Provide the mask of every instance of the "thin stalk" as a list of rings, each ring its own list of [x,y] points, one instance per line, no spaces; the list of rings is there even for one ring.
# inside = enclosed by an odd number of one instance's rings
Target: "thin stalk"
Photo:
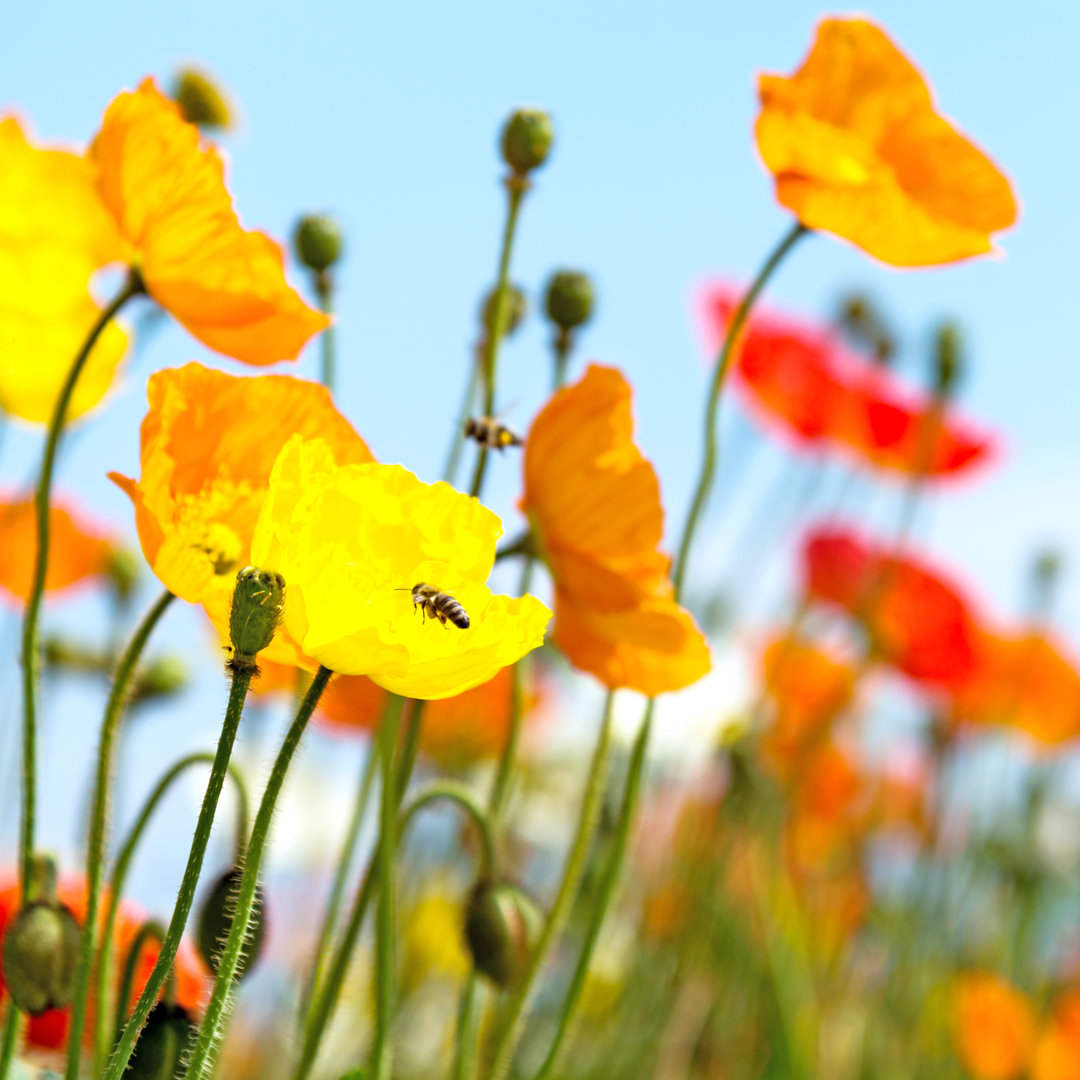
[[[402,699],[402,716],[407,711],[408,715],[405,719],[405,733],[401,748],[395,782],[397,797],[399,807],[403,798],[413,771],[419,751],[420,738],[422,733],[422,723],[425,701],[418,699]],[[393,699],[389,707],[394,707]]]
[[[382,766],[380,812],[380,835],[375,859],[379,890],[376,915],[375,966],[374,978],[375,1030],[370,1069],[372,1080],[387,1080],[390,1074],[392,1055],[391,1028],[395,993],[394,976],[394,904],[393,869],[398,821],[398,788],[394,765],[394,754],[401,711],[400,707],[390,710],[381,727],[379,737],[379,752]]]
[[[477,1056],[476,1052],[477,1030],[479,1015],[479,979],[475,967],[469,972],[460,1002],[456,1038],[456,1050],[451,1080],[475,1080],[477,1073]]]
[[[481,386],[483,357],[486,350],[486,343],[480,342],[474,351],[462,401],[457,414],[457,422],[451,436],[451,441],[441,478],[450,484],[454,484],[460,460],[462,449],[465,443],[464,427],[472,412],[474,402]]]
[[[722,391],[734,357],[742,329],[757,298],[774,272],[797,241],[810,230],[796,222],[770,255],[736,308],[715,366],[706,408],[704,432],[704,455],[701,470],[678,550],[673,580],[676,599],[680,598],[687,570],[689,551],[714,480],[718,461],[718,444],[717,421]]]
[[[192,905],[219,799],[255,666],[237,664],[233,669],[229,700],[207,787],[177,899],[158,958],[134,1011],[126,1024],[105,1073],[104,1080],[120,1080],[127,1067],[137,1038],[162,988],[176,955]]]
[[[258,878],[275,808],[290,765],[315,708],[333,673],[328,667],[320,666],[288,731],[273,766],[258,809],[244,860],[243,872],[227,939],[219,958],[219,964],[210,998],[184,1075],[187,1080],[210,1076],[214,1069],[216,1054],[222,1043],[231,1008],[236,972],[247,944],[250,921],[257,901]]]
[[[417,813],[433,802],[449,800],[465,812],[472,822],[480,843],[480,855],[478,877],[482,879],[490,878],[494,863],[494,840],[488,817],[477,803],[469,789],[460,783],[449,781],[444,781],[431,784],[417,795],[402,814],[399,830],[399,839],[403,838]]]
[[[523,197],[529,186],[526,178],[511,174],[505,181],[508,193],[507,211],[501,248],[492,323],[487,337],[483,365],[484,393],[484,416],[493,416],[494,412],[498,350],[505,331],[510,260],[518,216]],[[471,490],[473,496],[478,498],[481,494],[488,455],[488,448],[482,445],[479,449]]]
[[[336,358],[335,327],[332,321],[321,334],[321,382],[332,394],[335,390]],[[330,274],[325,270],[316,275],[315,288],[320,309],[326,316],[333,316],[333,284]]]
[[[526,1006],[539,973],[556,938],[563,928],[581,879],[600,813],[610,757],[614,693],[608,691],[599,735],[590,766],[576,834],[567,857],[558,891],[538,941],[530,957],[521,981],[513,990],[505,1006],[488,1075],[493,1080],[501,1080],[507,1075],[518,1040]]]
[[[160,944],[165,934],[165,927],[158,920],[151,920],[142,924],[138,929],[126,956],[119,985],[114,1029],[116,1039],[119,1036],[127,1015],[127,1008],[130,1002],[139,957],[146,943],[153,938]]]
[[[2,1033],[0,1037],[0,1080],[8,1080],[11,1065],[16,1045],[19,1040],[21,1026],[22,1014],[8,996],[4,1002],[4,1017]]]
[[[556,335],[552,346],[554,363],[553,368],[553,392],[558,391],[564,384],[566,380],[568,365],[573,346],[574,336],[570,331],[560,328]]]
[[[88,839],[86,874],[87,899],[75,976],[68,1041],[66,1080],[78,1080],[89,987],[91,981],[101,888],[103,883],[110,782],[114,760],[114,748],[131,682],[146,644],[158,622],[176,597],[166,589],[143,619],[117,664],[103,719]]]
[[[73,393],[83,369],[100,335],[128,300],[144,291],[141,279],[132,272],[117,297],[102,311],[74,360],[58,396],[48,430],[35,497],[37,524],[37,543],[33,574],[24,616],[21,644],[24,710],[23,751],[23,799],[19,857],[21,878],[21,892],[24,899],[30,877],[34,843],[36,799],[36,709],[38,670],[38,627],[48,563],[50,496],[57,451]]]
[[[120,850],[113,868],[107,892],[108,898],[99,946],[96,973],[96,1000],[98,1004],[96,1022],[94,1076],[102,1076],[106,1052],[106,1020],[112,944],[120,904],[123,896],[128,873],[136,850],[156,809],[177,778],[188,769],[198,764],[213,764],[214,754],[206,752],[192,753],[175,763],[162,777],[147,799],[139,816]],[[249,798],[242,776],[231,762],[227,771],[234,784],[237,796],[235,865],[242,864],[247,841],[249,813]]]

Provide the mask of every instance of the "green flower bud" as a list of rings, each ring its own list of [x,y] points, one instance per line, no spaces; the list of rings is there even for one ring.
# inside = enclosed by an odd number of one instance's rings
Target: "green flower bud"
[[[241,884],[242,870],[235,866],[219,878],[206,898],[199,916],[197,939],[200,952],[211,971],[216,975],[218,971],[220,952],[227,938],[232,925],[238,892]],[[257,885],[255,899],[248,925],[246,944],[234,974],[237,981],[243,978],[260,953],[264,935],[263,909],[264,897],[261,885]]]
[[[192,67],[180,69],[175,79],[172,96],[179,106],[185,119],[204,128],[229,129],[233,124],[233,111],[223,90],[205,71]]]
[[[165,656],[153,660],[139,671],[132,694],[132,705],[175,695],[185,687],[188,681],[188,669],[180,658],[173,656]]]
[[[466,942],[476,968],[503,989],[515,986],[523,974],[531,952],[542,928],[542,916],[536,905],[526,893],[515,885],[480,881],[473,889],[466,908],[464,929]]]
[[[195,1027],[188,1012],[181,1006],[160,1000],[151,1010],[136,1043],[124,1076],[124,1080],[171,1080],[178,1075],[182,1056]]]
[[[942,398],[951,396],[962,373],[962,343],[960,331],[955,323],[947,322],[940,326],[935,336],[934,349],[935,368],[934,373],[934,385],[936,396]]]
[[[587,275],[581,272],[564,270],[554,273],[549,280],[546,291],[545,306],[548,316],[561,330],[568,331],[584,325],[591,317],[595,300],[592,282]]]
[[[503,158],[516,174],[524,175],[543,164],[550,151],[554,134],[552,122],[548,113],[539,109],[518,109],[512,113],[502,129],[501,146]]]
[[[886,322],[871,299],[866,294],[854,293],[844,298],[841,303],[838,318],[841,327],[857,347],[870,352],[874,361],[883,366],[888,364],[896,350],[895,340]]]
[[[71,910],[54,900],[40,899],[27,903],[10,924],[4,936],[0,956],[4,981],[12,999],[19,1008],[32,1015],[69,1005],[74,990],[75,972],[80,946],[81,930]]]
[[[524,292],[516,285],[508,284],[503,306],[503,320],[504,336],[510,336],[515,332],[527,314],[528,302]],[[487,334],[491,335],[494,331],[495,305],[497,294],[497,286],[486,295],[481,310],[481,321]]]
[[[230,636],[236,660],[250,661],[272,641],[283,613],[285,582],[279,573],[248,566],[237,574],[230,615]]]
[[[123,547],[118,547],[113,550],[107,569],[107,574],[116,598],[122,603],[126,603],[132,596],[139,579],[139,556],[129,548]]]
[[[300,262],[317,273],[323,273],[340,260],[343,252],[343,234],[340,224],[333,217],[323,214],[305,216],[298,221],[294,233],[294,249]]]

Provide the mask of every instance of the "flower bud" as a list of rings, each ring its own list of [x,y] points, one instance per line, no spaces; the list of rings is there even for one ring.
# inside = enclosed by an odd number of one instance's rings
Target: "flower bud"
[[[124,1080],[170,1080],[177,1075],[182,1055],[195,1028],[188,1011],[181,1006],[163,1000],[154,1005],[138,1038],[124,1076]]]
[[[206,898],[199,916],[197,939],[200,951],[211,972],[216,975],[219,967],[220,952],[231,929],[243,871],[238,867],[234,867],[218,879]],[[245,946],[237,966],[234,978],[238,981],[243,978],[260,953],[264,934],[263,912],[264,896],[261,885],[257,884],[254,904],[248,924]]]
[[[317,273],[322,273],[338,262],[343,254],[343,232],[337,220],[329,215],[321,214],[313,214],[301,218],[297,224],[294,233],[294,249],[300,262]]]
[[[8,927],[3,939],[0,961],[4,981],[14,1003],[25,1012],[34,1015],[69,1004],[74,990],[75,972],[80,946],[81,930],[72,912],[53,898],[34,899],[26,904]]]
[[[523,291],[515,285],[508,283],[503,306],[503,324],[504,336],[512,335],[524,319],[528,309],[527,299]],[[496,286],[485,296],[481,311],[481,320],[486,332],[489,336],[494,333],[494,326],[496,299],[498,290]]]
[[[112,552],[106,571],[116,599],[124,604],[131,599],[139,579],[139,557],[128,547],[115,547]]]
[[[476,968],[503,989],[512,987],[520,980],[541,929],[542,917],[535,903],[518,886],[480,881],[472,891],[465,912],[465,938]]]
[[[951,395],[962,372],[962,343],[959,329],[955,323],[947,322],[940,327],[935,335],[934,350],[934,383],[936,396],[943,398]]]
[[[876,306],[867,295],[853,292],[841,301],[838,319],[840,325],[855,345],[870,352],[875,363],[886,366],[895,354],[896,344],[891,331]]]
[[[174,695],[183,689],[188,681],[187,667],[180,658],[173,656],[165,656],[153,660],[139,671],[130,700],[133,705]]]
[[[248,565],[237,574],[230,615],[230,638],[237,660],[251,660],[272,641],[283,613],[285,582],[280,574]]]
[[[580,272],[563,270],[554,273],[549,280],[546,293],[545,305],[548,316],[561,330],[567,331],[572,330],[586,323],[591,317],[594,304],[594,291],[592,283],[587,275]]]
[[[187,67],[178,72],[174,84],[172,96],[180,108],[185,120],[205,128],[229,129],[233,123],[232,109],[224,92],[206,72],[193,67]]]
[[[552,121],[548,113],[539,109],[518,109],[511,114],[502,131],[501,144],[503,158],[516,174],[524,175],[543,164],[548,156],[554,136]]]

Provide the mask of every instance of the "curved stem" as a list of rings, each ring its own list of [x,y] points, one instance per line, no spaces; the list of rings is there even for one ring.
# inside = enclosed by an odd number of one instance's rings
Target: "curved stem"
[[[487,336],[483,365],[484,391],[484,416],[493,416],[494,410],[498,351],[506,326],[509,267],[518,216],[523,197],[529,186],[526,178],[511,174],[505,181],[508,193],[507,211],[501,248],[494,306],[490,331]],[[482,445],[479,449],[471,490],[472,496],[478,498],[481,494],[488,455],[488,448]]]
[[[132,1015],[125,1026],[105,1073],[104,1080],[120,1080],[127,1067],[136,1040],[160,992],[176,955],[191,908],[225,775],[242,714],[244,702],[255,669],[253,665],[237,665],[233,669],[228,705],[211,772],[177,899],[157,961]]]
[[[128,300],[144,291],[141,279],[133,272],[116,298],[102,311],[73,362],[58,396],[48,430],[35,497],[37,524],[37,545],[31,585],[24,616],[21,641],[24,711],[23,752],[23,798],[20,844],[21,891],[24,898],[30,876],[34,842],[36,793],[36,707],[38,664],[38,625],[48,565],[50,495],[57,451],[67,413],[78,379],[100,335]]]
[[[214,754],[199,751],[179,760],[164,774],[147,799],[141,812],[119,852],[109,881],[108,902],[103,922],[96,969],[96,999],[97,1004],[94,1076],[101,1076],[106,1052],[106,1027],[105,1022],[113,936],[127,877],[135,852],[158,805],[179,776],[194,765],[214,763]],[[243,777],[231,762],[227,771],[234,784],[237,797],[235,865],[241,865],[248,835],[249,799]]]
[[[243,872],[227,940],[221,953],[212,991],[184,1076],[189,1079],[212,1075],[217,1050],[221,1045],[229,1017],[236,972],[247,943],[250,920],[257,901],[258,877],[277,801],[290,765],[315,708],[333,672],[324,666],[320,666],[286,735],[267,782],[254,823],[244,862]]]
[[[321,347],[321,383],[333,394],[335,389],[336,355],[335,327],[332,321],[322,332]],[[316,275],[315,289],[321,311],[329,317],[333,312],[333,283],[329,273],[324,271]]]
[[[639,796],[654,710],[654,702],[650,700],[634,744],[613,842],[599,886],[598,893],[576,966],[560,1012],[553,1040],[545,1059],[532,1080],[547,1080],[555,1066],[559,1052],[585,985],[592,956],[622,870],[634,814]]]
[[[130,685],[140,658],[151,633],[175,597],[167,589],[143,619],[118,662],[103,718],[87,850],[86,882],[87,898],[74,985],[68,1041],[66,1080],[77,1080],[80,1066],[87,1000],[93,965],[95,936],[98,926],[98,908],[103,878],[110,785],[114,754],[113,748],[122,717]]]
[[[507,1075],[520,1033],[520,1027],[529,996],[550,949],[564,925],[581,879],[600,813],[610,757],[614,692],[608,691],[600,731],[590,767],[576,834],[567,857],[560,885],[548,917],[519,984],[515,987],[505,1007],[488,1075],[494,1080],[500,1080]]]
[[[462,809],[473,822],[480,844],[480,863],[478,875],[481,879],[490,879],[494,863],[494,845],[492,833],[487,817],[465,785],[450,780],[432,784],[419,793],[403,813],[399,831],[399,839],[403,837],[416,814],[435,801],[450,801]]]
[[[774,272],[797,241],[809,231],[800,223],[796,223],[768,258],[737,307],[728,328],[715,368],[706,407],[704,434],[704,455],[701,470],[676,557],[673,581],[676,600],[681,596],[687,568],[689,551],[712,486],[716,470],[718,455],[717,421],[722,390],[734,357],[742,329],[758,296]]]
[[[165,934],[165,927],[158,920],[150,920],[140,926],[126,956],[119,985],[114,1029],[116,1038],[118,1038],[127,1016],[127,1009],[130,1002],[138,960],[144,946],[152,937],[160,944]]]

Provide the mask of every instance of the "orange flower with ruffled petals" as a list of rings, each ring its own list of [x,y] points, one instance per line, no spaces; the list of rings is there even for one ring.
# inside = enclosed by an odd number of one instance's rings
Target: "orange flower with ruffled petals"
[[[215,148],[201,145],[198,128],[184,120],[178,106],[158,90],[152,79],[145,79],[136,91],[121,93],[110,105],[88,155],[97,169],[97,187],[128,248],[127,260],[138,270],[148,293],[195,337],[213,350],[250,364],[264,365],[296,357],[308,338],[328,326],[328,317],[308,307],[284,279],[282,248],[265,233],[241,229],[225,185],[222,160]]]
[[[673,600],[668,558],[659,551],[663,520],[656,472],[634,444],[630,386],[618,370],[592,364],[579,382],[558,391],[534,420],[525,446],[523,507],[556,586],[554,642],[575,666],[594,675],[609,688],[630,688],[650,696],[688,686],[710,670],[708,646],[689,614]]]
[[[1011,1080],[1024,1074],[1030,1062],[1035,1040],[1035,1019],[1032,1004],[1026,996],[1004,979],[990,972],[970,972],[958,977],[953,993],[952,1014],[953,1037],[958,1057],[973,1080]]]
[[[814,47],[794,76],[762,75],[758,84],[762,108],[756,124],[757,145],[765,164],[775,177],[777,199],[808,228],[833,232],[889,265],[920,266],[950,263],[994,250],[991,236],[1015,223],[1017,208],[1009,181],[995,165],[935,110],[932,94],[923,77],[877,25],[862,18],[827,18],[819,24]]]
[[[373,461],[366,444],[334,406],[325,387],[288,376],[236,377],[192,363],[180,368],[161,371],[151,376],[148,386],[149,411],[141,426],[141,479],[136,481],[116,473],[108,474],[134,501],[138,533],[145,557],[163,584],[182,599],[203,605],[220,632],[227,637],[228,615],[236,571],[249,562],[253,532],[268,490],[271,471],[281,448],[294,435],[322,438],[341,464],[358,464]],[[268,658],[296,663],[301,655],[282,629],[264,655]]]
[[[45,592],[58,592],[107,576],[115,551],[114,540],[101,529],[55,501],[49,509],[50,549],[45,581]],[[24,603],[30,592],[37,552],[37,512],[33,498],[14,501],[0,501],[0,590]]]
[[[1052,1016],[1040,1033],[1037,1040],[1031,1070],[1031,1080],[1080,1080],[1080,991],[1072,990],[1062,995],[1055,1003]]]

